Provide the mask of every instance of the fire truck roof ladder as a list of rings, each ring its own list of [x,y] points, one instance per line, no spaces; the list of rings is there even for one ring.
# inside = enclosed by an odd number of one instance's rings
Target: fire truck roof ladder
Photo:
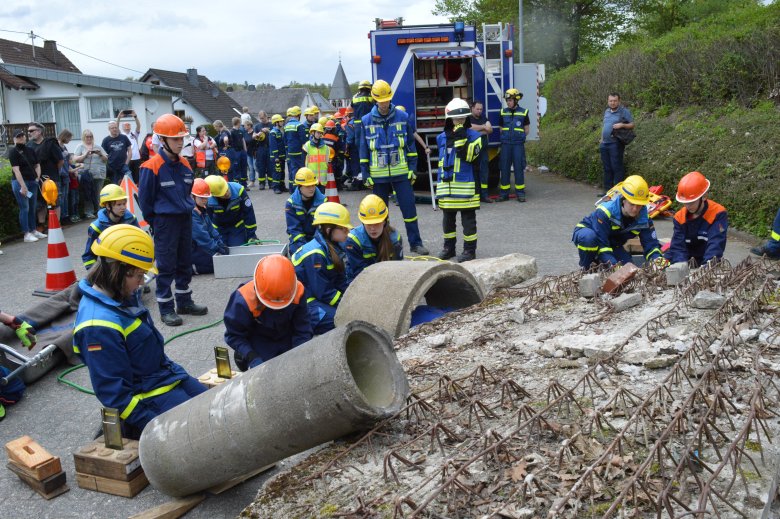
[[[484,115],[489,118],[491,113],[500,113],[503,106],[504,80],[504,64],[502,44],[503,27],[501,23],[494,24],[483,24],[484,62],[485,100]],[[493,85],[497,85],[498,91],[496,89]]]

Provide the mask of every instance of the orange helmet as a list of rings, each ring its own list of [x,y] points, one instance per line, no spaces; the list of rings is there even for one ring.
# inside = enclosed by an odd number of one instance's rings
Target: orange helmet
[[[345,109],[345,115],[349,115],[354,113],[354,109],[350,106]]]
[[[336,124],[334,120],[328,120],[324,125],[325,128],[328,129],[332,129],[336,127]]]
[[[294,267],[290,260],[281,255],[273,254],[262,258],[257,263],[254,274],[254,286],[257,297],[266,307],[279,310],[285,308],[291,304],[297,295],[298,283]]]
[[[709,189],[710,183],[703,174],[697,171],[693,171],[685,175],[679,182],[676,196],[676,200],[681,203],[690,203],[700,199]]]
[[[229,157],[222,155],[217,160],[216,165],[220,172],[227,173],[231,167],[231,163]]]
[[[189,134],[182,119],[173,114],[164,114],[157,119],[153,126],[153,132],[161,137],[183,137]]]
[[[196,178],[194,181],[191,193],[194,196],[202,198],[207,198],[211,196],[210,188],[207,182],[202,178]]]

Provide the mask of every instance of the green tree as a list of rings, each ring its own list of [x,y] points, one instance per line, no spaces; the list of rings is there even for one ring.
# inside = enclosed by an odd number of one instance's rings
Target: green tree
[[[712,16],[731,10],[760,4],[760,0],[632,0],[631,10],[635,13],[635,25],[637,29],[653,37],[659,36],[668,32],[677,27],[682,27],[705,19]]]

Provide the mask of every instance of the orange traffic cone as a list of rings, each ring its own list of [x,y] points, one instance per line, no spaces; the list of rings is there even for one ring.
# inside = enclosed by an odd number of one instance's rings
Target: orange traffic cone
[[[32,294],[47,297],[67,288],[76,281],[76,275],[70,257],[58,217],[54,209],[49,209],[48,238],[48,249],[45,290],[37,290]]]
[[[138,201],[138,188],[132,178],[129,174],[125,174],[125,175],[121,182],[121,186],[127,195],[127,211],[131,212],[137,219],[140,227],[145,231],[149,231],[149,224],[145,220]]]
[[[341,203],[338,192],[337,186],[331,165],[329,163],[327,173],[327,181],[325,189],[325,196],[328,202],[332,202]]]

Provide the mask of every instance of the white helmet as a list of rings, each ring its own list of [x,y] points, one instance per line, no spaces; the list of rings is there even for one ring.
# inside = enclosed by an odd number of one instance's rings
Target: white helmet
[[[464,118],[470,116],[470,109],[468,104],[465,100],[458,98],[454,98],[446,105],[445,110],[445,118],[456,118],[460,117]]]

